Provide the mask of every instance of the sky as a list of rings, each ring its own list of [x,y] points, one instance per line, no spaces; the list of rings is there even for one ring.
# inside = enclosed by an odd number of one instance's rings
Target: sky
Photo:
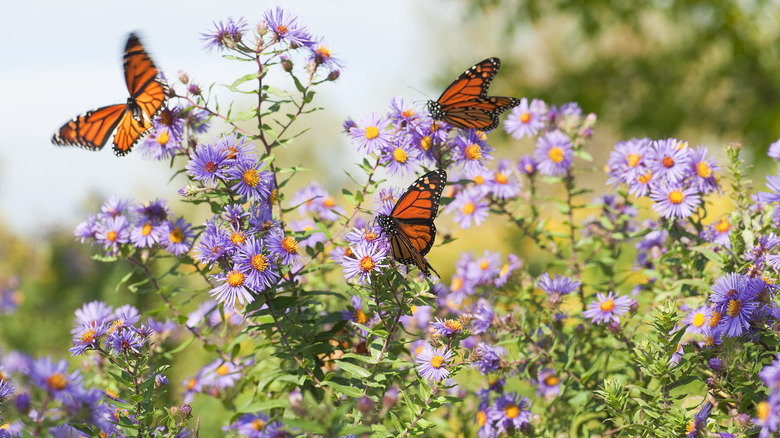
[[[182,180],[170,182],[171,171],[167,162],[152,161],[136,151],[124,157],[115,157],[109,144],[98,152],[52,145],[51,135],[64,123],[80,113],[101,106],[123,102],[128,98],[122,70],[122,54],[129,32],[136,30],[155,63],[170,79],[182,69],[204,87],[212,83],[229,83],[240,75],[235,62],[226,61],[216,52],[206,53],[200,34],[212,30],[214,21],[243,17],[252,25],[261,20],[264,11],[279,5],[298,16],[314,35],[323,36],[344,66],[340,80],[320,87],[315,103],[327,109],[309,118],[316,131],[307,133],[308,141],[326,138],[338,152],[349,148],[349,139],[340,134],[340,122],[348,116],[359,118],[375,111],[384,111],[394,94],[420,102],[439,95],[433,85],[438,63],[449,66],[447,55],[435,45],[450,37],[441,33],[450,30],[452,47],[465,47],[471,37],[450,24],[460,20],[460,12],[449,2],[331,0],[239,1],[204,2],[197,0],[185,2],[153,1],[113,2],[91,1],[63,1],[11,2],[0,19],[0,99],[0,224],[21,236],[37,236],[52,228],[71,229],[87,216],[90,200],[119,196],[144,201],[158,197],[175,198]],[[490,53],[456,53],[464,61],[492,55]],[[321,148],[319,155],[324,160],[343,159]]]

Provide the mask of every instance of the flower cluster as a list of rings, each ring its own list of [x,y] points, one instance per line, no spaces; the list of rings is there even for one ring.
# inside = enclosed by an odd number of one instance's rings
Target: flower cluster
[[[103,247],[108,254],[118,254],[122,248],[162,248],[174,255],[184,255],[191,248],[194,235],[191,225],[182,218],[173,218],[169,208],[164,200],[157,200],[135,205],[130,200],[111,197],[98,214],[89,216],[86,221],[78,225],[74,233],[82,243],[94,243]]]
[[[763,382],[769,389],[769,397],[764,401],[759,402],[756,411],[757,418],[754,419],[755,424],[761,427],[759,438],[768,438],[773,434],[780,432],[780,355],[778,355],[776,360],[759,372],[759,376]]]
[[[209,115],[206,111],[195,108],[184,108],[177,105],[165,107],[153,121],[153,130],[139,143],[139,148],[145,156],[155,160],[168,160],[179,154],[186,154],[190,143],[195,141],[195,135],[205,133],[209,126]]]

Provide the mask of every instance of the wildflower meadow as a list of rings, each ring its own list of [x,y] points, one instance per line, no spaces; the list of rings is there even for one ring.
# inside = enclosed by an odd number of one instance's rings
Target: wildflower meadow
[[[161,72],[166,102],[132,152],[170,165],[170,176],[187,178],[176,199],[127,199],[114,196],[72,228],[75,240],[90,248],[94,269],[116,267],[125,273],[113,286],[121,305],[91,299],[72,309],[72,342],[41,357],[0,344],[0,437],[180,437],[557,436],[768,437],[780,431],[780,356],[778,351],[780,243],[780,174],[753,183],[741,144],[698,145],[679,138],[633,138],[606,145],[592,141],[598,118],[574,102],[546,102],[533,96],[511,98],[499,111],[463,111],[464,122],[500,120],[497,128],[485,131],[456,126],[458,110],[416,101],[403,93],[368,114],[353,114],[338,128],[360,159],[348,172],[348,183],[336,190],[303,167],[282,167],[279,157],[298,154],[296,139],[316,135],[308,126],[310,113],[324,111],[316,93],[349,71],[335,47],[307,27],[306,20],[276,6],[256,17],[224,19],[202,33],[203,56],[232,67],[236,74],[221,81],[236,102],[216,98],[213,85],[196,83],[197,72]],[[1,285],[0,314],[4,322],[15,319],[15,291],[25,288],[23,276]],[[396,207],[412,193],[427,202],[421,216],[401,217]],[[513,73],[501,70],[489,77],[480,95],[462,106],[490,101],[487,85]],[[501,230],[501,246],[475,232],[489,227]],[[761,160],[780,160],[779,142]],[[610,151],[606,163],[595,160],[595,150]],[[479,59],[462,59],[464,71]]]

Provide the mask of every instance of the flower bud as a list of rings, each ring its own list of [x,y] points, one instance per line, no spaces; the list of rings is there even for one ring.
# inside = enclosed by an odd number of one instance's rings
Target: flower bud
[[[178,78],[181,83],[186,85],[187,84],[189,83],[189,78],[186,72],[182,71],[179,71],[178,74]]]
[[[716,357],[709,359],[708,365],[710,369],[716,372],[720,372],[723,368],[723,361],[720,359]]]
[[[383,397],[382,403],[385,410],[390,410],[396,403],[398,399],[399,392],[397,388],[393,387],[386,392]]]
[[[332,70],[328,75],[328,79],[329,81],[333,81],[337,80],[340,76],[340,70],[336,69],[334,70]]]
[[[284,56],[281,59],[280,63],[282,67],[285,72],[292,72],[293,68],[293,63],[288,57]]]
[[[291,409],[294,413],[300,417],[304,416],[307,412],[303,404],[303,395],[299,389],[294,389],[288,396],[288,401]]]
[[[15,398],[15,404],[17,411],[21,414],[27,414],[30,409],[30,394],[26,392],[18,394]]]
[[[364,416],[368,416],[372,412],[374,408],[374,403],[371,399],[366,396],[362,396],[357,403],[357,408]]]

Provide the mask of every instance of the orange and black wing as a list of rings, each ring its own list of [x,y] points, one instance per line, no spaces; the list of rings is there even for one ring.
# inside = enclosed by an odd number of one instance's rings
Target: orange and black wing
[[[434,242],[436,231],[433,221],[437,214],[441,195],[446,183],[446,172],[442,170],[435,170],[418,178],[407,190],[396,203],[391,215],[397,222],[397,230],[406,237],[414,249],[422,255],[427,254]]]
[[[443,106],[446,106],[469,100],[487,97],[487,91],[490,84],[497,73],[500,66],[500,59],[493,57],[484,60],[470,68],[458,77],[443,93],[436,102]]]
[[[65,145],[80,146],[92,150],[99,150],[104,146],[108,139],[123,119],[128,115],[126,104],[117,104],[90,111],[77,117],[63,125],[55,134],[52,138],[52,142],[59,145]]]
[[[138,38],[135,34],[131,33],[128,39],[124,54],[124,70],[127,87],[131,97],[151,121],[161,110],[166,100],[168,88],[164,81],[159,77],[159,72]]]
[[[516,106],[520,103],[519,99],[508,97],[498,97],[492,96],[490,97],[482,98],[465,101],[450,105],[441,109],[443,115],[442,119],[448,123],[459,128],[466,128],[476,129],[484,131],[490,131],[498,126],[500,114],[509,109]]]

